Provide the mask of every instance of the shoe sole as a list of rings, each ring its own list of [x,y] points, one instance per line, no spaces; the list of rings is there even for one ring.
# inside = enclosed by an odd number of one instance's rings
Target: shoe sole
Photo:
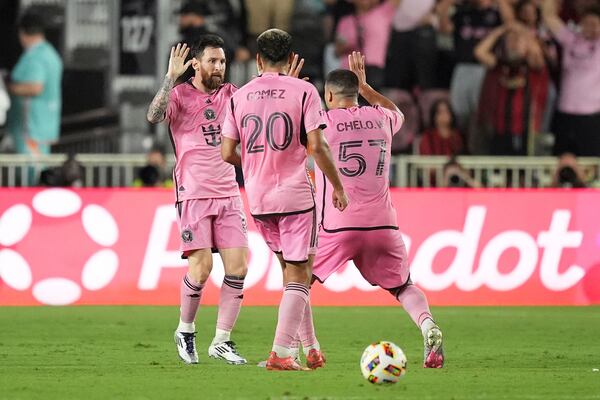
[[[443,342],[442,336],[440,336],[435,338],[435,343],[432,348],[424,362],[423,367],[426,368],[431,368],[438,369],[443,368],[444,362]]]
[[[215,359],[223,361],[230,365],[243,365],[247,364],[247,361],[234,361],[228,360],[225,358],[221,356],[215,355],[210,355],[209,353],[209,357]]]

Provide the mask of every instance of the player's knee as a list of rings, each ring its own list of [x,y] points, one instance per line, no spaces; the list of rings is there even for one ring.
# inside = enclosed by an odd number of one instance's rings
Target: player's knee
[[[198,263],[191,264],[189,270],[190,275],[192,279],[197,282],[204,284],[208,279],[212,270],[212,263],[196,262]]]
[[[228,266],[226,273],[227,275],[239,277],[246,277],[248,271],[247,264],[244,262]]]

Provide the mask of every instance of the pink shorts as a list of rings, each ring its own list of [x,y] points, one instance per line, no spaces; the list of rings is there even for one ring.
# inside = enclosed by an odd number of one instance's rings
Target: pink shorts
[[[288,262],[296,262],[300,263],[308,261],[309,254],[313,255],[316,253],[317,239],[316,211],[314,210],[299,214],[285,215],[254,218],[255,224],[258,230],[271,250],[276,253],[282,254],[284,260]]]
[[[368,231],[346,231],[331,233],[320,231],[318,249],[313,268],[313,274],[320,282],[324,282],[331,274],[346,266],[347,262],[352,260],[364,278],[374,286],[379,286],[385,289],[391,289],[405,285],[409,278],[409,270],[406,249],[399,230],[381,229]]]
[[[185,257],[190,251],[201,249],[216,249],[248,247],[247,230],[247,225],[241,197],[233,196],[233,197],[205,199],[193,199],[180,202],[176,204],[177,210],[177,218],[181,236],[180,249]]]

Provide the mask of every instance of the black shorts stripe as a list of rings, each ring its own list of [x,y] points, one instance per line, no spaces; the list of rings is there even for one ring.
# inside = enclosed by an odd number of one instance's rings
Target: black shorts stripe
[[[316,210],[313,210],[313,217],[311,234],[310,247],[312,248],[316,246],[317,244],[317,223]]]
[[[255,215],[257,214],[252,214],[253,218],[259,219],[263,218],[267,218],[275,216],[288,216],[302,214],[307,213],[314,210],[315,206],[314,205],[308,209],[290,212],[278,213],[265,214],[261,214]]]

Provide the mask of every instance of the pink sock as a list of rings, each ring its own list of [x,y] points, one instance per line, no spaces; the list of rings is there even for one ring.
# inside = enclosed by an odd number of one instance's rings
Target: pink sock
[[[195,319],[201,297],[203,286],[201,283],[195,282],[187,273],[181,282],[180,299],[181,304],[180,307],[180,318],[183,323],[192,323]]]
[[[278,322],[275,335],[274,346],[278,346],[284,348],[290,348],[297,334],[304,315],[309,296],[309,288],[305,285],[298,283],[291,282],[286,285],[279,307]]]
[[[425,294],[417,287],[411,284],[405,287],[396,297],[415,323],[420,328],[423,322],[428,318],[429,318],[433,321]]]
[[[243,297],[242,291],[243,291],[244,278],[232,276],[225,276],[221,289],[220,296],[217,323],[216,327],[219,329],[230,332],[233,328],[239,314]]]
[[[299,337],[302,342],[303,348],[306,349],[310,346],[314,346],[317,341],[315,333],[313,319],[312,310],[310,302],[308,302],[305,308],[304,312],[304,316],[301,324],[299,330]]]

